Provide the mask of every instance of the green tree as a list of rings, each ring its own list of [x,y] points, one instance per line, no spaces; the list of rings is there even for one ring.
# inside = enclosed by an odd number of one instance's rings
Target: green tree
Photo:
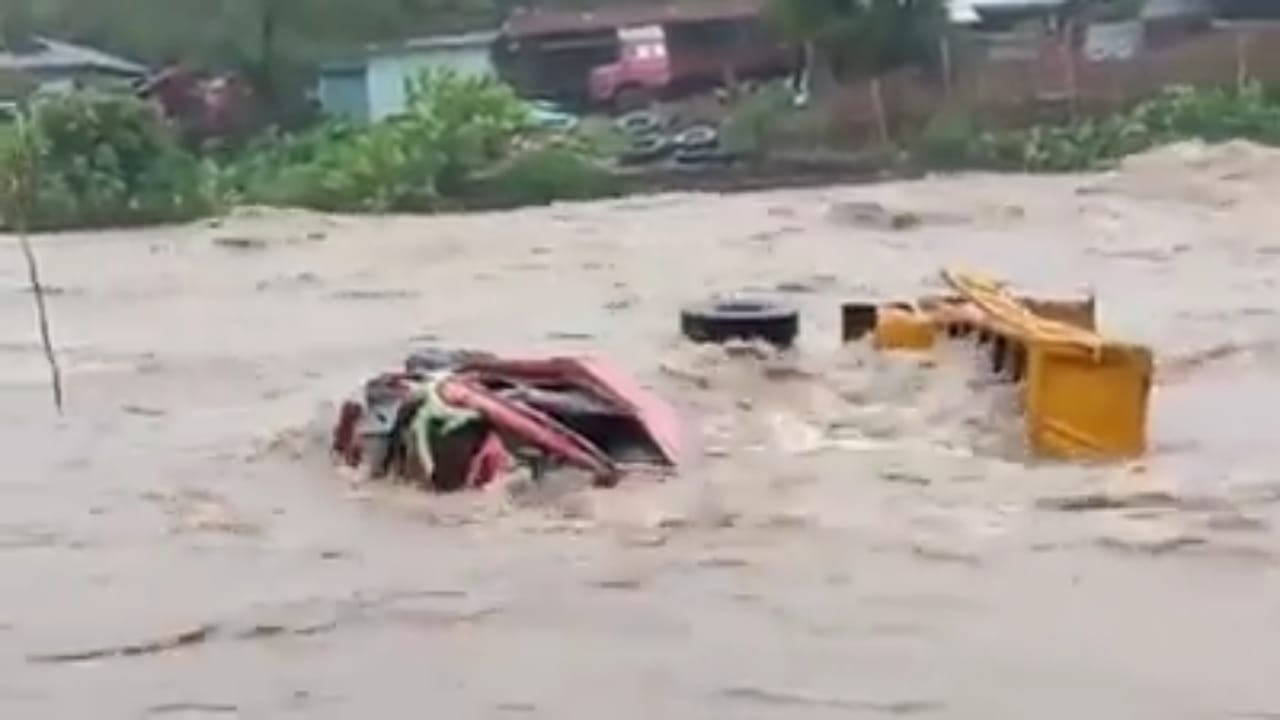
[[[248,71],[259,69],[264,59],[264,35],[269,35],[270,63],[280,68],[309,67],[322,60],[351,51],[363,43],[494,25],[499,18],[497,0],[230,0],[31,0],[36,27],[44,33],[92,44],[152,64],[180,58],[208,66],[231,67]],[[14,0],[0,0],[0,8],[8,8]]]
[[[22,51],[30,42],[30,36],[33,29],[32,16],[32,8],[30,0],[6,0],[0,7],[0,48],[16,51]]]
[[[771,18],[785,36],[803,46],[816,84],[881,72],[908,64],[929,65],[935,62],[941,34],[946,30],[945,0],[771,0],[769,11]]]

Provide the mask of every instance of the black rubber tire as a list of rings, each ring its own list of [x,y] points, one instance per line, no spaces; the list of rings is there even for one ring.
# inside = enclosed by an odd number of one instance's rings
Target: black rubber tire
[[[689,127],[673,136],[671,142],[678,150],[711,150],[717,148],[719,144],[719,130],[713,125],[702,124]]]
[[[675,152],[673,159],[677,165],[688,168],[725,167],[733,164],[738,159],[730,153],[714,148],[705,148],[703,149],[680,149]]]
[[[628,113],[618,118],[615,122],[617,128],[629,136],[635,138],[647,137],[661,132],[664,124],[662,118],[655,113],[643,110]]]
[[[659,135],[652,135],[637,138],[632,142],[632,147],[623,153],[619,160],[624,164],[637,165],[651,163],[664,159],[672,150],[666,138]]]
[[[779,303],[753,299],[749,300],[716,300],[687,307],[681,313],[681,330],[684,337],[696,343],[722,343],[733,340],[762,341],[781,349],[791,348],[800,331],[799,311]]]

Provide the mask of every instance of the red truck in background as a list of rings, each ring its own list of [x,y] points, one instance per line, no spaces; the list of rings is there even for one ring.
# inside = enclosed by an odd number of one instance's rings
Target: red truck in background
[[[580,110],[603,106],[613,109],[630,109],[656,99],[676,97],[744,79],[784,75],[800,66],[800,54],[781,40],[767,21],[766,0],[620,0],[592,10],[518,8],[508,15],[492,53],[499,75],[526,97],[554,100]]]
[[[770,34],[758,19],[716,20],[682,24],[624,27],[617,30],[618,60],[591,68],[588,83],[591,104],[627,111],[642,107],[656,99],[682,95],[745,79],[780,76],[794,71],[798,59],[795,51]]]
[[[166,118],[176,124],[184,138],[194,145],[216,139],[228,141],[247,137],[256,127],[256,97],[250,84],[242,77],[232,74],[206,76],[183,64],[177,62],[141,82],[135,90],[140,97],[155,102]]]

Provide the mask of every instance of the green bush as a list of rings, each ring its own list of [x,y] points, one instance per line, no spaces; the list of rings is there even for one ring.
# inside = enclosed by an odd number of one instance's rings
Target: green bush
[[[1280,146],[1280,102],[1268,96],[1258,84],[1235,89],[1199,89],[1172,87],[1126,112],[1098,120],[1086,120],[1066,126],[1038,126],[1022,130],[1000,132],[984,131],[967,119],[941,115],[924,133],[915,149],[916,157],[928,165],[944,169],[969,168],[1039,172],[1080,171],[1104,167],[1125,156],[1178,140],[1199,139],[1211,142],[1241,139]]]
[[[425,74],[410,85],[408,117],[420,120],[429,119],[436,130],[436,142],[441,152],[441,164],[438,177],[438,190],[446,194],[457,192],[471,175],[507,157],[515,141],[522,133],[531,129],[532,121],[529,109],[508,85],[488,77],[468,77],[442,72]]]
[[[737,100],[726,117],[721,136],[725,148],[732,152],[752,157],[762,157],[768,154],[780,125],[792,106],[792,93],[785,82],[773,82],[752,90]]]
[[[621,178],[594,158],[570,147],[551,145],[522,152],[472,183],[462,198],[463,203],[470,207],[494,209],[547,204],[560,200],[583,200],[620,195],[624,188]]]
[[[917,156],[931,166],[942,169],[954,169],[963,167],[973,162],[975,151],[972,145],[980,135],[980,129],[972,117],[965,113],[954,111],[944,111],[930,121],[922,133],[917,148]]]
[[[34,148],[37,179],[29,220],[33,229],[126,225],[136,223],[187,220],[209,213],[214,204],[207,165],[180,147],[174,134],[150,106],[131,97],[84,92],[37,99],[31,107],[28,133]],[[15,169],[0,159],[0,174],[10,175]]]
[[[321,127],[302,136],[281,139],[275,147],[250,152],[230,170],[230,194],[234,199],[269,205],[305,207],[325,211],[385,211],[402,208],[414,199],[435,197],[437,176],[444,161],[430,125],[397,122],[379,124],[349,132],[340,127]]]
[[[327,211],[381,212],[399,210],[429,210],[460,190],[472,175],[507,157],[514,141],[529,122],[525,106],[506,85],[487,78],[470,78],[444,73],[426,75],[411,85],[405,114],[364,126],[330,123],[296,136],[274,136],[256,144],[224,175],[232,197],[263,204],[307,207]]]

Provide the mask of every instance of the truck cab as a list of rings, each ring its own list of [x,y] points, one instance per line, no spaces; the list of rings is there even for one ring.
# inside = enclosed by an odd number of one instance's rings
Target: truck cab
[[[622,111],[638,109],[664,93],[672,82],[673,73],[664,28],[658,24],[618,29],[619,55],[617,61],[592,68],[589,79],[589,90],[591,101],[598,105],[612,106]]]

